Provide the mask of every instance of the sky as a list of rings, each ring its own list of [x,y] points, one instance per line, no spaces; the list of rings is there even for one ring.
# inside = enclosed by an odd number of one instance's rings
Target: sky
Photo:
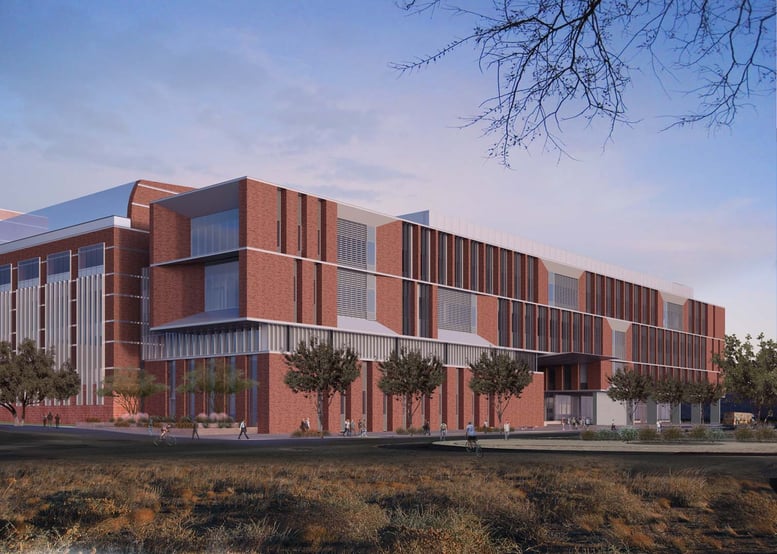
[[[774,94],[751,98],[731,128],[713,131],[703,126],[666,129],[668,114],[682,113],[689,100],[671,79],[659,87],[647,69],[637,75],[625,98],[635,125],[617,128],[609,141],[599,127],[565,122],[563,138],[571,158],[537,147],[512,152],[509,170],[486,154],[493,141],[480,127],[462,125],[495,90],[495,75],[478,65],[478,50],[467,46],[419,72],[401,75],[389,64],[417,59],[470,32],[472,20],[446,12],[411,16],[388,0],[320,2],[170,1],[97,2],[0,0],[0,208],[26,212],[142,178],[198,187],[247,176],[392,215],[428,210],[692,287],[695,299],[726,308],[726,333],[777,336],[777,141]]]

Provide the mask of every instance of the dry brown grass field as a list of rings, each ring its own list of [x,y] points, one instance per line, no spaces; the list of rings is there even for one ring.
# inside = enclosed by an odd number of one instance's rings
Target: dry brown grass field
[[[385,446],[378,441],[336,441],[326,444],[299,441],[287,444],[210,441],[179,443],[177,447],[153,449],[146,440],[91,439],[78,436],[40,442],[23,435],[0,435],[0,441],[21,440],[18,452],[7,450],[0,461],[0,552],[441,552],[458,553],[543,552],[777,552],[777,495],[756,470],[726,472],[698,457],[680,464],[631,458],[487,452],[481,460],[459,450],[433,449],[423,444]]]

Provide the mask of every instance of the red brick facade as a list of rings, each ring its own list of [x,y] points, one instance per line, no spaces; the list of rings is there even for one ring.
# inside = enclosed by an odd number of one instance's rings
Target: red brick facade
[[[291,392],[283,382],[287,369],[282,352],[294,346],[295,337],[338,332],[339,340],[364,348],[361,373],[344,397],[333,396],[323,425],[330,431],[340,430],[343,419],[366,419],[368,431],[392,430],[407,425],[401,402],[384,396],[379,387],[379,356],[385,355],[385,344],[441,345],[443,330],[460,332],[470,342],[445,344],[443,350],[465,347],[467,354],[447,359],[445,383],[413,414],[412,425],[419,427],[428,419],[434,432],[444,420],[452,431],[469,423],[497,425],[495,406],[470,392],[467,360],[493,347],[527,357],[535,371],[533,382],[509,406],[503,417],[514,427],[540,427],[545,424],[546,402],[559,394],[576,402],[605,390],[614,366],[624,361],[653,376],[676,374],[687,379],[717,379],[710,357],[723,348],[725,309],[689,299],[682,301],[682,330],[663,329],[665,298],[678,298],[645,286],[580,270],[571,305],[550,304],[554,265],[527,253],[414,223],[376,214],[244,177],[201,190],[139,180],[129,194],[126,214],[132,225],[113,225],[49,240],[18,241],[18,247],[0,245],[0,263],[13,265],[11,289],[16,291],[18,261],[41,257],[40,322],[46,321],[43,290],[47,254],[105,243],[104,360],[106,375],[115,368],[142,366],[170,389],[146,401],[145,410],[156,415],[179,418],[215,409],[249,421],[261,433],[285,433],[294,430],[306,416],[317,426],[314,400]],[[178,391],[191,367],[210,364],[256,382],[248,390],[212,399]],[[193,255],[193,218],[235,211],[234,243]],[[206,311],[209,266],[228,265],[237,285],[220,281],[226,309]],[[106,399],[92,405],[55,406],[66,424],[86,416],[106,418],[119,415],[119,408]],[[368,239],[352,244],[338,234],[338,218],[366,231]],[[664,337],[684,345],[682,365],[658,347]],[[71,267],[71,320],[76,321],[78,262],[75,255]],[[449,297],[444,288],[474,300],[471,305],[441,306]],[[346,288],[339,280],[341,274],[368,282],[364,291]],[[362,319],[356,328],[341,327],[339,314],[346,309],[367,312],[358,317],[349,312],[349,326]],[[52,406],[31,409],[30,418],[43,416]],[[71,329],[71,356],[76,359],[76,328]],[[622,361],[615,358],[616,339],[623,343]],[[149,335],[141,324],[147,300]],[[141,342],[149,340],[149,354],[142,360]],[[148,271],[148,300],[144,296],[143,271]],[[46,345],[46,328],[41,324],[39,342]],[[234,304],[226,289],[236,286]],[[462,322],[472,316],[470,333]],[[352,254],[357,261],[339,259]]]

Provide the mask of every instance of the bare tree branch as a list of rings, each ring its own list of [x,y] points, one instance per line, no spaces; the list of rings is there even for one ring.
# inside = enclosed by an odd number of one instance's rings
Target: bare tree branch
[[[496,138],[488,153],[509,166],[509,152],[515,148],[528,148],[539,138],[544,149],[567,154],[561,138],[565,122],[582,118],[589,124],[599,120],[607,121],[608,129],[605,142],[611,138],[617,126],[635,123],[628,118],[625,95],[640,62],[649,64],[665,91],[664,79],[680,80],[677,75],[690,73],[698,85],[685,86],[684,93],[698,98],[697,110],[673,117],[667,128],[703,122],[711,127],[732,125],[740,108],[746,105],[750,96],[774,93],[775,5],[772,0],[494,0],[489,11],[474,12],[442,0],[406,0],[399,5],[414,14],[446,10],[475,19],[474,30],[431,54],[410,62],[390,64],[402,74],[421,70],[469,44],[478,49],[480,70],[495,72],[497,93],[481,102],[478,113],[466,119],[465,126],[478,125]]]

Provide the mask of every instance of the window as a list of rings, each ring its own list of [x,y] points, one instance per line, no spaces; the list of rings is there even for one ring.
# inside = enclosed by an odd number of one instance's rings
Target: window
[[[18,286],[19,289],[26,288],[39,285],[40,281],[40,258],[34,258],[18,262],[18,277],[19,281]]]
[[[426,284],[419,284],[419,336],[428,338],[432,336],[432,320],[431,316],[432,304],[432,296],[431,298],[432,289],[430,285]]]
[[[79,266],[79,277],[90,275],[104,273],[104,243],[100,243],[95,245],[79,248],[78,254]]]
[[[412,278],[413,274],[413,256],[412,233],[412,226],[408,223],[402,223],[402,273],[403,277]]]
[[[472,241],[470,247],[470,289],[474,291],[479,290],[479,243]]]
[[[455,243],[455,265],[454,286],[459,287],[463,287],[464,271],[464,239],[456,236]]]
[[[438,238],[438,277],[437,282],[444,285],[448,285],[447,264],[448,260],[447,241],[447,234],[443,233],[439,233]]]
[[[430,253],[431,243],[431,231],[426,228],[421,228],[420,260],[421,265],[420,270],[420,279],[424,281],[429,281],[430,279],[431,251]]]
[[[663,326],[669,329],[681,331],[682,329],[682,316],[683,306],[681,305],[670,302],[664,302],[664,317]]]
[[[626,333],[619,331],[612,331],[612,356],[618,359],[625,359],[626,353]]]
[[[191,256],[198,256],[238,249],[239,242],[239,214],[238,209],[234,209],[197,217],[191,219]]]
[[[205,312],[228,309],[234,309],[239,307],[239,262],[234,261],[221,264],[211,265],[205,267]]]
[[[11,277],[11,264],[6,264],[1,266],[0,267],[0,292],[7,291],[11,290],[11,286],[12,282]]]
[[[494,247],[487,244],[486,248],[485,271],[485,292],[490,294],[494,293]]]
[[[414,311],[415,303],[415,292],[413,282],[409,281],[403,281],[403,329],[402,333],[405,335],[414,335],[414,327],[415,315]]]
[[[527,269],[526,273],[527,283],[527,300],[533,302],[537,302],[536,273],[537,263],[537,258],[531,256],[527,256]]]
[[[47,258],[47,281],[48,283],[61,281],[70,279],[71,264],[70,263],[71,259],[70,250],[50,255]]]
[[[512,302],[512,330],[513,342],[512,346],[519,349],[522,345],[523,322],[522,303],[518,302]]]
[[[503,296],[507,296],[509,294],[508,289],[508,251],[503,249],[500,254],[500,269],[499,290],[499,294]]]
[[[505,299],[499,299],[498,304],[498,338],[500,346],[510,346],[509,339],[510,341],[510,333],[509,326],[510,318],[509,301]]]
[[[548,284],[548,289],[549,305],[576,310],[578,309],[578,279],[554,273],[549,273]]]
[[[517,299],[523,298],[521,291],[521,277],[522,273],[521,269],[523,254],[514,253],[513,258],[513,263],[514,267],[513,278],[514,283],[513,288],[513,297]]]

